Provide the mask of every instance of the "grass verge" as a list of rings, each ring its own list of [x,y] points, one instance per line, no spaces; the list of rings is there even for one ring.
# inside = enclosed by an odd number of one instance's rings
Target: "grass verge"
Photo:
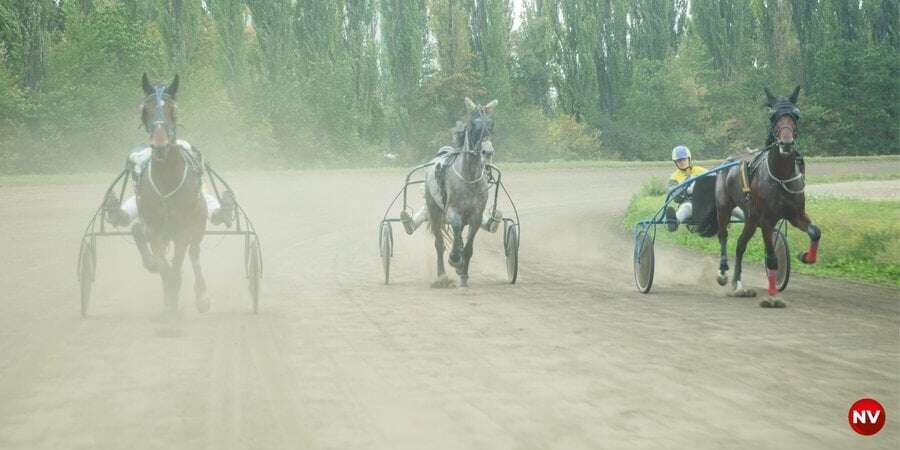
[[[890,201],[871,201],[813,197],[807,199],[807,212],[822,231],[817,264],[808,266],[797,261],[796,255],[807,249],[809,240],[806,234],[795,228],[789,227],[787,234],[792,260],[792,272],[869,282],[884,286],[897,288],[900,281],[900,202]],[[663,225],[657,229],[657,239],[662,241],[718,255],[719,249],[718,241],[715,237],[703,238],[688,232],[683,226],[675,233],[668,233]],[[630,230],[634,223],[652,216],[662,204],[663,196],[645,194],[654,190],[648,188],[633,198],[623,223]],[[745,259],[762,263],[765,256],[759,229],[749,244]],[[733,268],[736,241],[743,224],[732,224],[729,230],[729,253],[730,263]]]

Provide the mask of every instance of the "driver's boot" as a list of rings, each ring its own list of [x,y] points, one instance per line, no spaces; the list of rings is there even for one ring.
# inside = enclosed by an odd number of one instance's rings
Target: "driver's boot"
[[[668,232],[673,232],[677,230],[679,224],[676,215],[675,209],[671,206],[666,206],[665,217]]]
[[[227,228],[231,228],[234,217],[234,212],[236,204],[234,193],[230,190],[225,190],[222,194],[220,200],[220,208],[211,214],[210,221],[213,225],[217,225],[224,224]]]
[[[112,192],[108,192],[103,204],[103,211],[106,217],[106,221],[116,227],[126,227],[131,223],[131,219],[127,213],[121,209],[121,203],[117,197]]]
[[[492,233],[496,232],[499,226],[503,219],[503,213],[499,210],[495,210],[493,214],[489,216],[484,216],[482,221],[481,228],[487,231]]]
[[[410,216],[408,212],[404,210],[401,213],[400,218],[405,230],[408,235],[412,235],[418,227],[428,219],[427,215],[427,211],[424,207],[415,212],[415,216]]]

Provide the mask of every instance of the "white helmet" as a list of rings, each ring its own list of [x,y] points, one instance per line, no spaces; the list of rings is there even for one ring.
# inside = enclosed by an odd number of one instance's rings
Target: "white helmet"
[[[677,145],[672,151],[672,160],[675,161],[682,159],[692,159],[691,152],[686,146],[682,145]]]

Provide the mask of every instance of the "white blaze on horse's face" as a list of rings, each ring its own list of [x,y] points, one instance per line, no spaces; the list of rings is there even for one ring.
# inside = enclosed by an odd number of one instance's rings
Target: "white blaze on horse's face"
[[[162,158],[166,157],[164,150],[175,143],[176,135],[175,98],[179,84],[179,76],[175,76],[171,84],[165,87],[151,85],[145,72],[142,78],[142,85],[146,97],[141,107],[142,122],[149,134],[149,145],[155,149],[160,149]],[[157,151],[154,151],[155,156],[159,156]]]
[[[158,160],[165,159],[166,148],[175,144],[175,103],[171,97],[167,94],[163,94],[158,100],[155,95],[150,95],[142,105],[142,121],[149,134],[148,141],[149,145],[155,149],[154,155]]]

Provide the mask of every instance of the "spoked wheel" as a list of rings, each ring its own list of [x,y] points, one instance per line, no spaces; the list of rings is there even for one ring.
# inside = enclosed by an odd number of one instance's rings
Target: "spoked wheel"
[[[78,271],[78,277],[80,285],[81,313],[82,317],[86,317],[88,312],[92,287],[96,273],[96,259],[95,240],[92,236],[91,238],[83,238],[79,254]]]
[[[635,235],[634,262],[634,272],[636,287],[642,293],[648,293],[652,286],[654,271],[654,239],[649,233],[649,228],[643,228]]]
[[[504,230],[504,246],[506,259],[507,273],[510,284],[515,284],[517,280],[518,268],[519,233],[519,226],[511,221],[507,221]]]
[[[246,251],[246,275],[248,282],[249,291],[251,296],[254,315],[258,313],[259,305],[260,281],[262,274],[261,250],[258,239],[255,236],[249,239],[249,244]]]
[[[791,266],[791,259],[787,240],[785,235],[780,229],[776,229],[772,236],[778,266],[777,273],[777,281],[776,285],[779,292],[784,291],[788,284],[790,276]]]
[[[390,222],[384,220],[381,224],[379,232],[379,249],[383,267],[384,275],[384,283],[389,285],[390,275],[390,260],[392,256],[393,246],[392,228]]]

